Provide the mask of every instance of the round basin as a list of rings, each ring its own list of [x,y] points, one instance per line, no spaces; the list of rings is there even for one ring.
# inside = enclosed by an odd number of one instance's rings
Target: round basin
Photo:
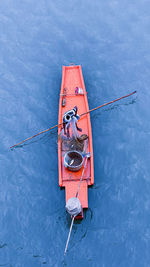
[[[66,153],[64,157],[64,166],[71,171],[76,171],[80,170],[83,164],[83,157],[81,153],[77,151],[70,151]]]

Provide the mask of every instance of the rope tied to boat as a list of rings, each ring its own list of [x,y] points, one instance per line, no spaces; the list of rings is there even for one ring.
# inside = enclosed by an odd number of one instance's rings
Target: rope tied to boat
[[[68,213],[72,216],[72,219],[70,228],[67,240],[65,249],[64,253],[64,257],[67,251],[68,246],[70,238],[73,225],[75,217],[79,214],[82,210],[81,204],[79,199],[77,198],[79,193],[80,188],[84,173],[87,163],[87,161],[90,157],[90,152],[85,154],[86,160],[85,158],[84,166],[82,172],[82,173],[77,190],[76,195],[76,196],[69,199],[66,204],[66,209]]]
[[[86,154],[85,157],[86,157],[85,162],[82,173],[79,184],[76,195],[76,199],[77,198],[79,191],[80,187],[83,177],[84,172],[87,164],[87,161],[90,157],[90,152]]]

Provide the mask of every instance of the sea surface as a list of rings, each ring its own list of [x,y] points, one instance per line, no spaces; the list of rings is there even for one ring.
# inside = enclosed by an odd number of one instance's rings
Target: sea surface
[[[13,267],[59,267],[63,266],[72,267],[150,267],[150,261],[150,0],[144,0],[79,0],[38,0],[0,0],[0,7],[0,266]],[[90,108],[95,107],[136,90],[137,94],[92,113],[91,118],[93,139],[95,182],[94,186],[88,190],[89,196],[89,209],[85,212],[83,220],[74,224],[67,254],[64,258],[64,250],[69,230],[71,220],[65,210],[65,191],[60,189],[58,185],[57,129],[36,138],[15,149],[9,150],[10,146],[56,124],[58,120],[58,108],[62,71],[62,66],[70,63],[81,64]]]

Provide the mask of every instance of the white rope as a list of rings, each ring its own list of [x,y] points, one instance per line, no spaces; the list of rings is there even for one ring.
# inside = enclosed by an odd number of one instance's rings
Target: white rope
[[[83,176],[87,162],[87,156],[85,162],[84,166],[80,180],[79,185],[77,190],[76,197],[78,196],[79,191],[80,187],[83,177]]]
[[[68,236],[65,249],[64,253],[64,257],[67,251],[68,246],[71,234],[73,224],[74,222],[75,216],[75,214],[72,218],[71,224]],[[86,155],[86,158],[84,166],[80,180],[76,195],[76,199],[77,198],[79,191],[82,179],[83,179],[83,176],[87,162],[88,157]]]
[[[68,246],[71,234],[72,228],[74,222],[75,216],[74,217],[73,215],[72,220],[69,232],[67,241],[64,253],[64,257],[67,251]]]

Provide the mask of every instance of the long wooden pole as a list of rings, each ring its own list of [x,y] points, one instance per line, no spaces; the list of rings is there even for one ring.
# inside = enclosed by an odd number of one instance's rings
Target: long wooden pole
[[[79,116],[82,116],[86,114],[96,110],[100,108],[113,103],[120,100],[128,97],[136,93],[138,91],[135,91],[131,93],[127,95],[126,95],[114,100],[107,103],[105,103],[102,105],[92,109],[87,112],[84,113]]]
[[[97,107],[92,109],[87,112],[81,114],[80,117],[89,113],[103,107],[113,103],[120,100],[128,97],[136,93],[136,91],[133,92],[127,95],[121,97],[117,99],[111,101],[107,103],[105,103]],[[11,149],[22,144],[23,143],[39,135],[49,131],[53,129],[62,125],[62,123],[55,125],[51,127],[36,134],[16,144],[10,147],[10,149]]]

